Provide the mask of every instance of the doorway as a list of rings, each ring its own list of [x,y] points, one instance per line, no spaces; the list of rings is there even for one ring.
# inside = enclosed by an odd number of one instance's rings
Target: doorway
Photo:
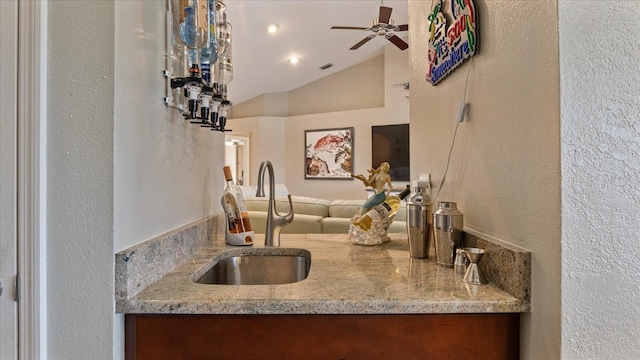
[[[248,136],[236,135],[231,135],[225,134],[225,164],[231,167],[232,172],[235,181],[237,185],[249,185],[250,174],[249,171],[250,164],[249,157],[249,153],[250,141]]]

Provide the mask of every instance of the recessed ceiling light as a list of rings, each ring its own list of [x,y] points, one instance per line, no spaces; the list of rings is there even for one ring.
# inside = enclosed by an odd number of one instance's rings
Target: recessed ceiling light
[[[296,56],[292,56],[289,58],[289,62],[292,64],[297,64],[299,62],[299,58]]]
[[[277,24],[270,24],[269,26],[268,24],[267,31],[270,33],[274,33],[278,31],[279,27]]]

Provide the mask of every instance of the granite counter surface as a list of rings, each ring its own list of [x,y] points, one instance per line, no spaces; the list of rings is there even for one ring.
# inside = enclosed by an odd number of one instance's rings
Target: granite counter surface
[[[427,259],[414,259],[409,256],[406,235],[391,235],[391,241],[381,245],[365,246],[351,244],[346,234],[281,234],[281,248],[302,248],[310,251],[312,260],[308,278],[298,283],[275,285],[211,285],[194,283],[195,278],[213,266],[214,257],[229,249],[240,249],[216,240],[201,248],[188,260],[135,293],[127,293],[126,288],[136,287],[121,266],[116,265],[116,311],[120,313],[189,314],[377,314],[438,313],[509,313],[530,311],[529,298],[516,298],[493,284],[483,285],[465,284],[452,269],[437,266],[433,254]],[[262,247],[263,235],[257,235],[256,245],[248,248]],[[133,252],[120,254],[126,260],[133,256]]]

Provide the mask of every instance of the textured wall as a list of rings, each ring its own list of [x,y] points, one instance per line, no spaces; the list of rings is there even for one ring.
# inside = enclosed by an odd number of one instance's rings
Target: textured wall
[[[91,2],[85,1],[51,1],[49,5],[48,71],[47,186],[47,227],[48,359],[102,359],[113,358],[112,338],[113,334],[114,281],[113,222],[113,182],[114,52],[114,3],[110,1]]]
[[[562,358],[567,359],[637,359],[640,354],[640,308],[637,303],[640,298],[640,189],[640,72],[640,38],[640,1],[614,1],[596,2],[559,0],[559,17],[562,123],[562,232],[563,236],[562,257]]]
[[[50,4],[49,23],[48,176],[47,214],[48,218],[48,283],[49,359],[99,359],[122,357],[122,316],[114,316],[113,295],[113,253],[220,210],[219,199],[223,189],[224,136],[186,124],[185,120],[163,104],[164,84],[161,72],[164,67],[164,1],[55,1]]]
[[[0,135],[0,284],[4,288],[0,297],[0,359],[7,358],[16,358],[18,354],[18,320],[16,316],[19,310],[18,305],[13,299],[13,294],[19,292],[13,285],[13,279],[18,270],[17,242],[18,224],[17,199],[20,195],[16,191],[19,185],[17,176],[19,172],[16,165],[17,161],[18,124],[16,120],[18,116],[18,95],[16,90],[18,81],[18,55],[16,50],[18,46],[18,3],[6,1],[0,3],[0,70]]]
[[[466,230],[532,250],[532,312],[521,316],[522,359],[559,359],[561,334],[560,299],[560,118],[557,31],[557,1],[527,1],[497,0],[492,1],[475,1],[479,22],[479,49],[472,63],[467,62],[434,87],[424,79],[428,69],[427,59],[428,27],[426,17],[430,12],[430,1],[409,1],[411,83],[410,96],[411,138],[411,171],[414,179],[420,173],[433,173],[434,184],[438,186],[443,176],[456,124],[455,119],[465,91],[465,79],[470,68],[466,99],[470,104],[468,120],[459,126],[446,181],[438,199],[456,201],[464,216]]]

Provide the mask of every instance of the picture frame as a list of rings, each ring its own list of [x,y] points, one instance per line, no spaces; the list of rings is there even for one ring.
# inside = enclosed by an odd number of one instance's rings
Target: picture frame
[[[340,128],[305,130],[305,179],[332,180],[347,180],[352,179],[353,171],[353,151],[354,127]]]

